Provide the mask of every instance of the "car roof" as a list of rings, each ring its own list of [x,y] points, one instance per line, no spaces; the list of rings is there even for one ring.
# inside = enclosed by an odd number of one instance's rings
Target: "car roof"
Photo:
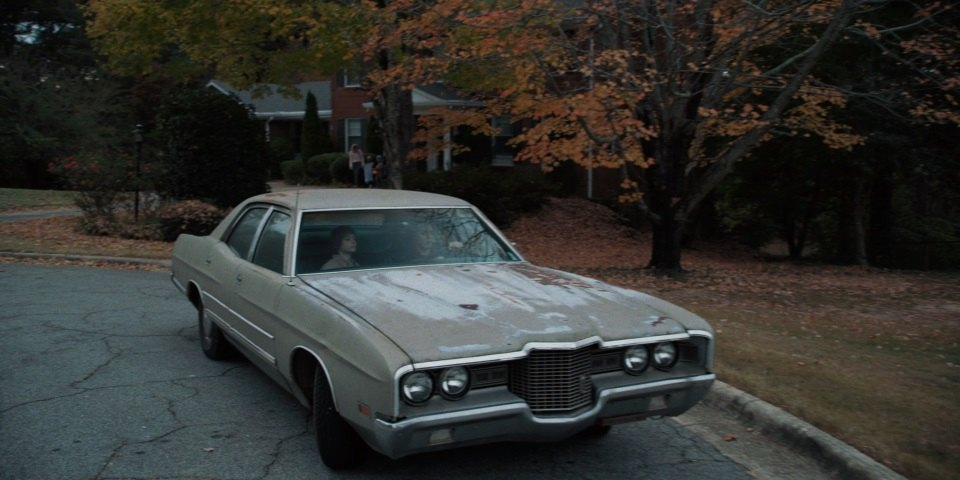
[[[327,188],[311,188],[267,193],[250,198],[247,203],[263,202],[276,204],[294,210],[314,210],[337,209],[370,208],[424,207],[471,207],[470,203],[454,197],[432,193],[403,190],[352,188],[331,189]]]

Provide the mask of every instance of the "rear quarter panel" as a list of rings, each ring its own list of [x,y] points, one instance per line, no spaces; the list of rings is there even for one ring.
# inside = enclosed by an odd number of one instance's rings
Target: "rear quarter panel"
[[[213,243],[212,237],[196,236],[182,233],[177,239],[174,245],[172,259],[172,273],[177,282],[184,288],[188,287],[191,281],[197,282],[201,279],[209,278],[201,267],[203,265]]]

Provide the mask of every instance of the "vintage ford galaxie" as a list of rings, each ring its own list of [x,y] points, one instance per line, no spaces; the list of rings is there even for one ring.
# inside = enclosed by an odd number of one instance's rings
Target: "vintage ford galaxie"
[[[312,410],[321,459],[332,469],[357,465],[368,446],[391,458],[440,449],[499,441],[555,441],[586,431],[605,433],[613,424],[684,413],[704,397],[712,383],[713,331],[703,319],[663,300],[580,276],[529,264],[475,206],[456,198],[419,192],[363,189],[314,189],[263,194],[243,202],[208,236],[181,235],[174,246],[172,280],[197,309],[202,349],[209,358],[221,359],[238,350]]]

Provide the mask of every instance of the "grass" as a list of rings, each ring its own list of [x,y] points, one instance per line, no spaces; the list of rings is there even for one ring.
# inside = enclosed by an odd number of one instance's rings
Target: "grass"
[[[837,437],[911,479],[960,478],[960,337],[960,273],[895,272],[855,267],[808,266],[763,262],[733,250],[706,246],[685,253],[685,265],[693,272],[683,281],[651,277],[641,269],[647,241],[632,232],[607,227],[606,211],[587,204],[558,204],[538,215],[536,223],[518,224],[505,232],[522,247],[524,256],[538,264],[573,271],[659,296],[706,317],[717,331],[716,371],[720,379],[786,410]],[[0,223],[0,250],[162,258],[170,257],[171,244],[85,236],[74,231],[75,218],[57,218]],[[0,190],[0,205],[7,209],[22,209],[37,205],[52,206],[54,201],[34,198],[65,198],[59,194]]]
[[[925,479],[957,478],[960,471],[960,411],[957,406],[960,378],[960,274],[867,271],[858,276],[810,270],[807,285],[794,284],[786,301],[769,292],[722,290],[722,302],[717,302],[719,292],[703,288],[708,282],[702,278],[695,287],[666,288],[657,295],[684,306],[710,320],[717,333],[716,369],[719,379],[751,393],[802,418],[910,478]],[[862,292],[862,284],[872,278],[903,291],[885,296]],[[624,283],[623,272],[607,280]]]
[[[706,311],[702,314],[724,318],[717,355],[717,371],[720,378],[745,390],[755,392],[768,401],[792,412],[840,438],[876,459],[914,478],[950,478],[960,471],[956,440],[960,419],[956,406],[956,365],[960,364],[956,349],[948,344],[920,346],[906,345],[900,340],[871,334],[869,342],[855,329],[841,328],[826,335],[786,330],[776,325],[792,322],[793,318],[776,315],[743,315],[735,311]],[[843,322],[841,317],[828,320]]]
[[[48,208],[52,209],[71,208],[75,207],[74,200],[74,193],[68,191],[46,190],[32,190],[22,189],[0,188],[0,211],[12,211],[21,210],[44,209]]]

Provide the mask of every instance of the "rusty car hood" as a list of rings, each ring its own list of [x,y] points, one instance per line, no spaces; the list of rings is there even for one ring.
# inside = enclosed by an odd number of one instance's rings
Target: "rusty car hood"
[[[357,271],[302,276],[303,281],[361,317],[389,337],[417,363],[515,352],[530,343],[572,343],[595,337],[610,341],[682,333],[689,329],[710,330],[706,322],[687,311],[651,296],[575,275],[522,263],[445,265],[412,268]]]

